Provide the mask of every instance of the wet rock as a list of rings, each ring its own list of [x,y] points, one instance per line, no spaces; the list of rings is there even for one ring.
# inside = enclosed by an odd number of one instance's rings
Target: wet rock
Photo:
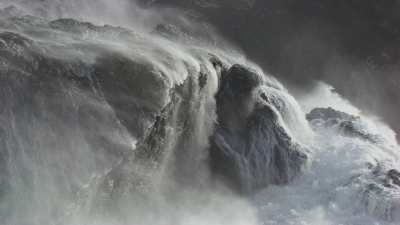
[[[254,102],[253,98],[253,92],[258,86],[262,85],[261,79],[257,73],[242,66],[234,65],[222,76],[219,90],[216,97],[217,103],[217,108],[218,122],[215,133],[211,138],[210,156],[212,169],[216,175],[223,179],[238,192],[244,193],[248,193],[260,188],[273,184],[285,184],[291,181],[301,170],[307,159],[307,156],[301,146],[294,142],[280,122],[280,118],[279,111],[267,101]]]
[[[394,185],[397,185],[400,189],[400,172],[398,170],[392,169],[393,170],[389,170],[387,174],[388,177]]]
[[[231,67],[223,76],[221,82],[221,92],[233,96],[240,96],[247,95],[256,87],[261,84],[261,80],[260,75],[250,69],[240,65],[236,64]]]
[[[333,128],[338,130],[342,135],[351,137],[355,137],[363,139],[374,143],[379,141],[379,137],[375,134],[370,133],[366,126],[360,117],[348,114],[334,109],[330,107],[326,108],[316,108],[306,115],[307,120],[313,124],[318,126],[322,126],[326,128]]]
[[[117,115],[121,121],[135,137],[142,138],[146,130],[153,122],[162,109],[167,104],[168,92],[167,83],[160,73],[155,70],[150,63],[142,62],[136,62],[120,54],[105,54],[98,58],[94,67],[94,76],[108,103],[113,107]]]

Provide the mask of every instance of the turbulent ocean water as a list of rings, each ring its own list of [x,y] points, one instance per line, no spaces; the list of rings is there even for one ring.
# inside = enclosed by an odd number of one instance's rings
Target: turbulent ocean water
[[[176,9],[144,9],[129,1],[78,1],[0,0],[0,224],[5,225],[237,225],[301,224],[308,225],[395,225],[400,223],[400,150],[393,131],[376,117],[365,114],[334,92],[334,88],[321,82],[306,95],[294,96],[275,78],[247,59],[242,52],[218,35],[213,27],[182,14]]]

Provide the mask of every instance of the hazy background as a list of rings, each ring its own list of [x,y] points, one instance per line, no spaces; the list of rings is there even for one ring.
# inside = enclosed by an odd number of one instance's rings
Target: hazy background
[[[381,1],[371,0],[284,0],[140,0],[144,7],[161,7],[169,6],[182,8],[188,14],[194,18],[210,22],[216,26],[223,35],[242,48],[248,57],[260,64],[267,71],[272,73],[288,85],[295,96],[311,90],[316,81],[322,80],[332,84],[338,92],[349,99],[366,113],[376,114],[392,126],[396,131],[400,133],[400,122],[398,118],[400,114],[400,78],[398,73],[400,57],[400,0],[387,0]]]

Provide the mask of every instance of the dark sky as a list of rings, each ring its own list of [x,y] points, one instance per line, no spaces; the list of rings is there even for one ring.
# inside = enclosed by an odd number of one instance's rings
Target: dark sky
[[[152,0],[152,4],[168,5],[199,12],[203,15],[205,19],[213,24],[229,39],[242,48],[249,57],[290,86],[308,91],[317,80],[322,80],[331,84],[343,95],[366,112],[371,112],[385,119],[396,131],[400,133],[400,28],[400,0],[246,0]]]

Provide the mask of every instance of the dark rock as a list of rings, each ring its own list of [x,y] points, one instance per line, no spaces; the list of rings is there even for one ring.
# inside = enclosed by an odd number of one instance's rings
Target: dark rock
[[[250,70],[238,65],[235,65],[222,76],[219,90],[216,97],[217,105],[218,124],[215,132],[211,139],[211,146],[210,150],[211,164],[212,169],[217,176],[223,179],[236,190],[242,193],[247,193],[272,184],[285,184],[292,180],[301,170],[307,159],[307,156],[301,146],[295,143],[288,134],[283,126],[279,123],[279,117],[277,110],[272,109],[273,105],[254,102],[252,91],[258,86],[262,84],[259,75]]]
[[[394,169],[390,170],[389,170],[387,174],[388,178],[390,178],[393,184],[397,185],[400,189],[400,172]]]
[[[205,84],[206,86],[207,81],[208,77],[207,79],[207,74],[206,74],[202,72],[201,72],[199,76],[199,85],[201,89],[204,88]]]
[[[144,62],[136,62],[131,60],[123,55],[110,53],[112,54],[105,54],[97,59],[94,69],[94,78],[96,80],[109,104],[111,104],[121,121],[129,130],[133,135],[141,139],[147,128],[148,128],[165,105],[165,101],[168,96],[167,82],[160,72],[156,72],[150,63]]]
[[[221,92],[229,92],[233,96],[237,96],[249,94],[251,90],[260,84],[261,80],[258,74],[248,68],[244,67],[240,65],[236,64],[231,67],[227,72],[222,79],[221,84]]]

